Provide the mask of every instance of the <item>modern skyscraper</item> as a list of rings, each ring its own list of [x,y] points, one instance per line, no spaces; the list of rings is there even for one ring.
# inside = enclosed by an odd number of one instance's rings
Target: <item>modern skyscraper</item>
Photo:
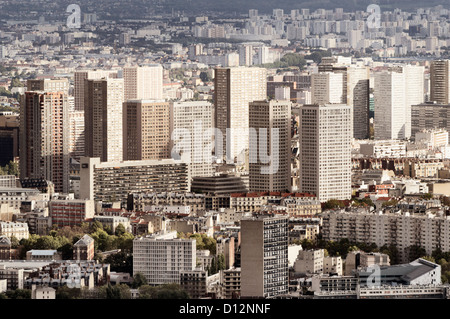
[[[95,79],[110,78],[118,78],[118,71],[114,70],[79,70],[74,72],[74,86],[75,108],[76,111],[84,111],[85,109],[84,105],[85,99],[84,93],[85,87],[85,80],[87,79],[91,80]]]
[[[68,99],[67,95],[62,92],[48,92],[38,91],[36,92],[26,92],[22,100],[20,116],[20,176],[22,179],[29,178],[43,178],[54,183],[55,191],[67,193],[69,190],[69,136]]]
[[[213,130],[214,124],[214,107],[211,103],[204,101],[195,101],[191,102],[175,102],[171,103],[171,126],[170,131],[172,135],[172,143],[171,150],[177,150],[190,153],[189,157],[191,177],[202,177],[214,175],[215,171],[212,161],[214,134]]]
[[[300,192],[310,193],[315,194],[318,199],[322,202],[332,199],[336,199],[343,200],[351,198],[351,161],[352,117],[351,106],[340,104],[326,104],[324,105],[304,105],[300,107],[299,125],[300,163],[300,180],[299,184]]]
[[[262,298],[273,297],[288,293],[288,226],[288,218],[284,216],[269,217],[266,216],[258,218],[246,219],[241,220],[241,298]]]
[[[86,80],[84,92],[85,102],[85,154],[89,157],[98,157],[103,161],[121,161],[123,158],[123,129],[122,125],[123,121],[123,79],[106,78],[98,80]]]
[[[132,99],[159,100],[163,98],[163,69],[161,65],[155,64],[156,65],[142,66],[124,67],[123,71],[124,85],[124,97],[125,101]]]
[[[129,100],[123,103],[123,152],[124,160],[139,160],[162,159],[167,159],[171,157],[170,148],[171,137],[170,122],[170,103],[163,100]]]
[[[430,70],[430,100],[439,104],[450,104],[450,60],[435,60],[431,61]]]
[[[228,159],[233,159],[248,148],[249,112],[249,102],[259,100],[263,100],[267,98],[266,70],[262,68],[232,67],[234,68],[215,68],[215,92],[214,96],[215,112],[215,127],[221,130],[224,138],[223,143],[223,151],[218,150],[216,142],[216,154],[226,154]],[[229,144],[227,144],[227,129],[230,129],[229,140]]]
[[[343,86],[344,84],[344,77],[342,73],[322,72],[324,73],[316,73],[311,75],[311,94],[312,104],[325,104],[330,103],[337,104],[344,103],[345,99]]]
[[[375,104],[374,128],[375,139],[403,139],[411,137],[411,106],[422,103],[424,99],[424,67],[419,66],[405,65],[407,66],[391,68],[389,71],[380,72],[375,74],[374,98]]]
[[[291,102],[286,100],[284,101],[278,101],[274,100],[270,101],[258,101],[250,102],[249,107],[249,122],[250,128],[254,133],[251,132],[249,138],[250,151],[249,160],[249,184],[250,191],[269,191],[290,192],[291,186]]]
[[[324,57],[319,67],[319,72],[330,72],[343,75],[343,83],[342,88],[343,90],[342,103],[351,106],[353,110],[353,137],[357,139],[364,139],[369,138],[370,117],[369,112],[370,104],[369,106],[370,89],[369,87],[370,71],[369,67],[352,65],[350,59],[340,56],[335,57]]]
[[[369,138],[370,132],[370,114],[369,116],[370,108],[370,87],[369,83],[370,75],[370,69],[367,67],[359,67],[351,66],[347,68],[346,87],[346,104],[351,106],[353,109],[353,137],[357,139],[365,139]]]

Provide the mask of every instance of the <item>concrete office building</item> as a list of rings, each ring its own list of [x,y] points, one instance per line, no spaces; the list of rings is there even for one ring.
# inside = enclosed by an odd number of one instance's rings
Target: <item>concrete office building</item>
[[[215,92],[214,96],[215,114],[215,127],[221,131],[223,136],[223,151],[217,150],[221,143],[216,142],[216,155],[226,155],[228,159],[232,160],[244,151],[249,148],[249,102],[267,99],[266,70],[262,68],[236,67],[228,68],[215,68]],[[227,129],[231,130],[228,135],[229,145],[227,139]]]
[[[339,104],[328,104],[324,105],[305,105],[300,107],[299,133],[300,151],[300,192],[315,194],[319,201],[324,202],[330,199],[350,199],[351,195],[351,153],[352,127],[352,111],[350,106]]]
[[[123,118],[124,84],[123,79],[117,79],[106,78],[98,80],[85,80],[84,98],[85,116],[85,155],[89,157],[98,157],[103,161],[121,161],[123,158]]]
[[[450,104],[441,104],[433,102],[427,102],[412,106],[411,117],[411,128],[412,136],[414,136],[418,133],[424,130],[440,129],[444,129],[450,132]]]
[[[53,79],[31,79],[27,80],[27,91],[33,91],[56,92],[62,92],[68,95],[69,93],[69,80],[66,78],[59,78],[55,79],[51,78]]]
[[[249,102],[249,123],[251,130],[249,143],[250,147],[249,164],[249,185],[250,191],[290,192],[291,188],[291,101],[270,101],[264,100],[260,101]]]
[[[170,141],[171,143],[170,114],[170,104],[162,100],[129,100],[123,103],[123,160],[154,160],[171,158]]]
[[[271,217],[263,217],[241,220],[241,298],[261,298],[274,297],[278,295],[286,294],[288,290],[288,218],[283,216]]]
[[[104,78],[118,78],[118,72],[114,70],[77,70],[74,74],[74,111],[85,111],[85,80],[98,80]]]
[[[214,135],[213,127],[214,123],[214,107],[211,103],[204,101],[195,101],[193,102],[174,102],[170,104],[171,121],[170,126],[170,131],[172,135],[171,148],[172,152],[179,154],[180,158],[190,162],[191,177],[213,176],[215,172],[212,155],[213,151]],[[174,153],[171,157],[174,158]]]
[[[84,200],[82,199],[78,200],[72,199],[67,200],[51,200],[49,203],[49,211],[52,223],[52,225],[57,225],[58,227],[71,226],[80,226],[87,219],[93,218],[95,213],[95,204],[93,200]]]
[[[344,77],[342,73],[322,72],[324,73],[316,73],[311,75],[311,98],[312,104],[326,104],[330,103],[335,104],[345,103],[346,95],[345,97],[343,93]]]
[[[124,88],[124,100],[126,101],[131,99],[158,100],[163,99],[163,67],[158,64],[153,64],[155,65],[125,67],[123,68]]]
[[[6,279],[7,281],[7,290],[11,290],[22,289],[24,288],[24,269],[20,269],[6,268],[5,265],[0,265],[0,280]]]
[[[411,137],[411,113],[412,105],[423,103],[424,99],[424,67],[418,66],[406,65],[406,66],[394,68],[388,71],[379,72],[375,74],[374,91],[375,110],[374,125],[375,139],[405,139]]]
[[[80,190],[80,199],[93,199],[97,201],[121,201],[125,206],[129,194],[135,192],[188,192],[190,185],[190,181],[188,165],[184,162],[170,159],[162,160],[129,161],[117,162],[101,162],[99,158],[92,158],[84,157],[81,159],[80,182],[83,186]]]
[[[409,252],[411,246],[419,246],[424,248],[427,255],[431,255],[433,251],[439,247],[442,251],[446,251],[450,250],[450,220],[439,214],[423,214],[413,215],[408,212],[400,213],[395,213],[383,212],[385,213],[363,211],[357,212],[331,211],[325,211],[323,214],[323,224],[322,228],[323,238],[326,240],[338,241],[345,238],[352,242],[361,242],[369,244],[374,243],[379,247],[393,244],[397,246],[400,260],[404,262],[408,260]]]
[[[144,237],[139,237],[133,240],[133,274],[140,273],[144,275],[149,285],[156,285],[176,283],[180,285],[180,274],[189,271],[194,271],[196,264],[196,243],[195,239],[178,239],[176,231],[165,233]]]
[[[67,193],[69,189],[69,130],[68,99],[67,95],[61,92],[40,92],[26,92],[22,99],[20,121],[20,178],[43,178],[54,183],[55,191]]]
[[[191,185],[191,191],[196,192],[212,194],[216,196],[221,195],[229,195],[233,193],[247,192],[247,187],[244,180],[244,176],[237,176],[225,174],[218,175],[209,177],[193,177]]]
[[[430,101],[435,102],[439,104],[450,104],[450,60],[435,60],[430,62]]]
[[[347,99],[346,104],[351,106],[353,109],[353,137],[357,139],[362,139],[369,138],[370,117],[369,114],[369,100],[370,92],[369,87],[370,69],[367,67],[354,67],[352,66],[347,68],[347,78],[346,89]]]

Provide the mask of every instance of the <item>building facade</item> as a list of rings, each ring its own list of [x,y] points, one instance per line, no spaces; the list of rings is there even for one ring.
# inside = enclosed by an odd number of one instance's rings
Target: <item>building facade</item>
[[[305,105],[300,108],[299,132],[300,152],[300,180],[299,184],[300,192],[315,194],[319,201],[324,202],[330,199],[350,199],[351,195],[351,156],[352,124],[352,112],[350,106],[339,104],[328,104],[326,105]]]
[[[265,217],[241,220],[241,296],[244,298],[261,298],[272,297],[288,293],[288,232],[287,225],[288,221],[287,217],[279,216],[281,217]]]

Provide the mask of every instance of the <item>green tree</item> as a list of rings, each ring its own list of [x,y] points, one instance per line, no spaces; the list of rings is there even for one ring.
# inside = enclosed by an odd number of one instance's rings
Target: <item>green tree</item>
[[[20,78],[14,77],[12,80],[9,88],[12,89],[14,87],[24,87],[24,84],[18,79]]]
[[[97,232],[99,230],[103,230],[103,224],[101,223],[97,220],[93,222],[90,228],[90,232],[93,233]]]
[[[113,244],[116,249],[120,249],[125,252],[132,252],[134,236],[130,233],[126,232],[128,233],[121,234],[123,235],[117,237],[116,235],[114,238],[115,240]]]
[[[120,236],[126,233],[126,230],[123,224],[121,223],[116,227],[115,231],[115,235],[119,237]]]
[[[391,199],[387,201],[382,204],[382,207],[386,207],[395,206],[398,204],[398,200],[394,199]]]
[[[130,289],[127,285],[123,284],[117,285],[111,286],[113,285],[108,284],[106,288],[106,299],[131,299],[131,294]]]
[[[133,273],[133,256],[122,251],[115,254],[110,255],[104,259],[105,264],[106,263],[111,265],[110,266],[111,271],[118,272],[123,272],[131,274]]]
[[[154,299],[189,299],[189,294],[177,284],[165,284],[167,285],[162,285],[157,287]]]
[[[140,287],[139,288],[139,299],[154,299],[154,297],[156,293],[156,287],[153,287],[148,285],[144,285]]]
[[[17,289],[15,290],[11,290],[6,292],[8,299],[31,299],[31,290],[27,289]]]
[[[71,243],[67,243],[57,249],[59,250],[57,251],[61,252],[63,261],[64,260],[71,260],[73,257],[73,244]]]
[[[224,254],[220,254],[217,258],[217,269],[218,271],[226,269],[225,258]]]
[[[323,208],[324,210],[331,209],[341,209],[345,207],[345,205],[342,201],[334,199],[331,199],[324,203]]]
[[[147,285],[147,280],[145,276],[141,273],[136,273],[133,277],[133,281],[131,286],[132,286],[133,289],[139,288],[142,286]]]
[[[210,82],[211,80],[210,76],[209,76],[208,72],[202,71],[200,74],[200,78],[203,82],[207,83],[205,82]]]
[[[61,286],[63,287],[59,287],[56,291],[56,299],[80,299],[81,297],[81,289],[79,288],[70,288],[67,286]]]
[[[10,239],[11,243],[11,247],[12,249],[16,249],[19,248],[20,244],[19,240],[13,235]]]

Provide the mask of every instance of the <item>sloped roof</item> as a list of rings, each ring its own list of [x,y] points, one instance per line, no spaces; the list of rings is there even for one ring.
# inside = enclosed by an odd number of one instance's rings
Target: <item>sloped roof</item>
[[[9,238],[5,236],[0,236],[0,245],[7,245],[11,246],[11,242]]]
[[[87,246],[89,245],[94,241],[93,238],[92,238],[86,234],[84,236],[77,241],[74,245],[75,246],[84,245],[82,246]]]

